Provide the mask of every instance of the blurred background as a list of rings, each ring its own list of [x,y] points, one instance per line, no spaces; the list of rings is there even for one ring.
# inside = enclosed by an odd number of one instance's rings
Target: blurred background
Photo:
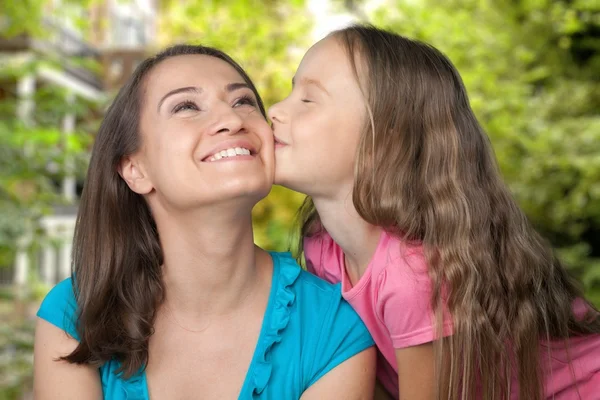
[[[0,0],[0,400],[31,398],[32,349],[34,316],[42,296],[57,282],[70,275],[70,254],[74,223],[93,138],[108,103],[141,59],[172,43],[193,42],[218,47],[240,62],[257,84],[267,106],[289,94],[291,78],[306,48],[330,31],[355,21],[368,22],[429,42],[445,52],[457,66],[469,91],[472,105],[491,138],[504,175],[518,201],[541,232],[549,239],[595,304],[600,306],[600,3],[595,0],[515,0],[511,1],[461,0],[304,0],[215,0]],[[256,242],[270,249],[285,250],[289,247],[295,212],[303,196],[276,186],[270,195],[255,208]]]

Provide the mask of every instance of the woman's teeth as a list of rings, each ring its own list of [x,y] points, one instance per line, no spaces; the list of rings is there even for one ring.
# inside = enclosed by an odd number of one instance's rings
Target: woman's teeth
[[[235,147],[236,148],[232,148],[226,149],[214,154],[208,161],[210,162],[212,161],[216,161],[222,159],[222,158],[233,157],[240,155],[251,155],[251,151],[245,148]]]

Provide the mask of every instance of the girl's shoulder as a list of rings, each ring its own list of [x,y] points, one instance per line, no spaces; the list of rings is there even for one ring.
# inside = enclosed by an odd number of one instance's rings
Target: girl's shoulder
[[[424,249],[422,243],[418,242],[410,242],[404,239],[400,236],[383,231],[380,238],[378,246],[371,261],[380,271],[383,269],[391,269],[395,272],[401,274],[420,275],[424,273],[428,273],[428,265]]]

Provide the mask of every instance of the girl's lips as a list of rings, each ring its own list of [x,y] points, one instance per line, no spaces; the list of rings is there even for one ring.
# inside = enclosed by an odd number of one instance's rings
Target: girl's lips
[[[281,140],[276,136],[274,136],[274,142],[275,148],[277,148],[282,147],[287,145],[287,143]]]

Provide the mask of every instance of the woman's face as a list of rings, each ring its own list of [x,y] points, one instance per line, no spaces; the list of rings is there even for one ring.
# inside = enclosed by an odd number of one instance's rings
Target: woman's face
[[[293,90],[287,98],[270,108],[269,117],[273,123],[276,149],[275,153],[276,165],[275,182],[314,197],[330,197],[338,195],[347,195],[347,189],[352,187],[354,176],[354,163],[363,123],[366,113],[364,100],[346,53],[335,38],[329,37],[315,44],[304,57],[293,80]]]
[[[159,206],[168,210],[179,210],[246,199],[251,200],[250,207],[269,193],[272,184],[274,171],[273,139],[271,129],[258,108],[256,96],[236,70],[225,61],[207,55],[185,55],[170,58],[155,66],[146,77],[141,93],[142,98],[140,124],[141,143],[140,150],[122,162],[122,175],[134,191],[146,195],[151,207]]]

